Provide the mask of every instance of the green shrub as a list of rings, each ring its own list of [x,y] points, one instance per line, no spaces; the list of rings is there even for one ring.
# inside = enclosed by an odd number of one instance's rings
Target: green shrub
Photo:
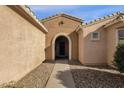
[[[124,72],[124,43],[119,43],[116,50],[114,57],[114,61],[116,65],[116,66],[120,72]]]

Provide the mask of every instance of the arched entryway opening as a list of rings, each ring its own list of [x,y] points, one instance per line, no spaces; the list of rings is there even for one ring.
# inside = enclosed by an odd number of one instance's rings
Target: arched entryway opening
[[[55,45],[55,59],[68,59],[69,57],[69,43],[68,39],[64,36],[60,36],[56,38]]]
[[[72,43],[71,38],[67,35],[69,34],[63,33],[57,33],[59,34],[55,35],[52,41],[52,60],[55,60],[57,56],[56,57],[56,53],[58,51],[62,53],[60,54],[65,54],[61,52],[63,50],[65,50],[67,52],[66,55],[68,55],[63,57],[70,59],[68,60],[71,60],[72,50]],[[56,51],[56,49],[57,45],[55,45],[59,43],[59,41],[62,41],[60,40],[64,41],[65,44],[64,45],[66,46],[64,46],[60,44],[57,46],[62,47],[67,47],[67,49],[58,50]],[[66,43],[68,45],[65,45]],[[64,38],[63,40],[61,39]]]

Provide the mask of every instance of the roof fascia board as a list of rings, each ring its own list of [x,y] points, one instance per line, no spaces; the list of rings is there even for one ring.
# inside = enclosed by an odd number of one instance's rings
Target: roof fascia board
[[[31,15],[30,11],[29,11],[24,7],[26,6],[14,5],[6,5],[9,7],[19,14],[20,15],[27,20],[33,25],[35,26],[43,32],[46,33],[48,32],[46,28],[41,24],[43,23],[39,23],[41,22],[37,19],[32,15]]]
[[[69,15],[65,14],[57,14],[57,15],[46,18],[42,20],[41,21],[41,22],[45,22],[56,18],[59,17],[65,17],[75,21],[77,21],[81,23],[83,23],[83,20]]]
[[[116,18],[118,16],[114,16],[109,18],[99,20],[97,21],[93,21],[92,23],[92,21],[89,23],[85,25],[84,26],[84,27],[88,27],[94,25],[105,21],[108,20]]]
[[[103,27],[106,28],[116,23],[121,21],[124,22],[124,20],[120,19],[116,19],[108,23]]]
[[[78,26],[75,30],[77,33],[82,32],[83,32],[83,25],[78,25]]]
[[[77,21],[81,23],[83,23],[83,20],[77,18],[72,16],[63,14],[62,17],[64,17]]]

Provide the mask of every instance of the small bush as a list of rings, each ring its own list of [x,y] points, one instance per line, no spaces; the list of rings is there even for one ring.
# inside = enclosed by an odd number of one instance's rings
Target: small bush
[[[114,61],[116,65],[116,66],[120,72],[124,72],[124,43],[119,43],[116,50],[114,57]]]

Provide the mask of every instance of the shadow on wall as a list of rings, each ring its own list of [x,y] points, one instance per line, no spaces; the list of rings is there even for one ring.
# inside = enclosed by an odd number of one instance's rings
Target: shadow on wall
[[[93,31],[94,32],[99,32],[100,34],[99,33],[100,37],[99,35],[99,40],[92,40],[91,38],[92,32],[88,33],[84,38],[84,62],[87,61],[90,63],[97,63],[101,62],[102,63],[106,63],[107,61],[107,54],[106,56],[107,52],[106,48],[107,46],[106,31],[105,31],[103,26],[102,26],[98,28]]]
[[[85,69],[71,69],[72,74],[75,84],[76,87],[79,88],[119,88],[119,87],[123,88],[124,86],[124,75],[117,74],[103,71],[101,70]],[[61,80],[61,84],[62,84],[66,87],[70,87],[69,82],[67,84],[67,81],[62,77],[70,72],[69,70],[66,71],[60,71],[57,75],[56,77],[60,80]],[[66,78],[68,78],[67,76]]]
[[[52,62],[46,61],[42,63],[37,67],[33,70],[18,81],[13,81],[6,83],[2,84],[0,87],[7,88],[44,88],[45,87],[48,80],[51,74],[54,67],[54,62]]]
[[[68,36],[71,38],[72,42],[72,58],[73,60],[77,60],[78,58],[78,36],[77,32],[73,31],[75,32],[70,33]],[[52,41],[54,37],[55,36],[59,33],[59,32],[54,35],[53,36],[50,43],[48,47],[45,48],[45,55],[47,60],[51,60],[52,58]],[[61,32],[60,31],[60,33],[61,33]],[[60,36],[61,36],[61,35],[60,34]]]

